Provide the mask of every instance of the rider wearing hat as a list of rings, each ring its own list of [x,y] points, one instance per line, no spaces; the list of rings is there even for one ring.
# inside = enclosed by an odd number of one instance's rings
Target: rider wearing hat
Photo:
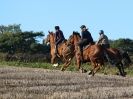
[[[81,59],[83,62],[83,47],[87,45],[88,44],[93,43],[93,39],[90,32],[88,30],[85,25],[83,25],[79,28],[81,28],[81,39],[78,43],[78,44],[80,48],[81,55]]]
[[[105,35],[103,30],[100,30],[99,35],[100,35],[99,39],[96,43],[96,44],[100,44],[104,49],[104,54],[107,59],[110,63],[111,64],[113,65],[115,62],[115,60],[112,60],[108,54],[106,49],[109,48],[110,48],[110,46],[109,41],[107,36]]]
[[[58,50],[57,51],[58,45],[59,44],[63,41],[65,40],[63,32],[61,31],[59,26],[55,26],[55,46],[56,44],[55,49],[55,54],[57,54],[57,52]]]
[[[96,41],[98,42],[96,43],[101,45],[105,48],[110,48],[110,46],[109,41],[107,36],[105,35],[103,30],[100,30],[99,34],[100,36],[98,41]]]

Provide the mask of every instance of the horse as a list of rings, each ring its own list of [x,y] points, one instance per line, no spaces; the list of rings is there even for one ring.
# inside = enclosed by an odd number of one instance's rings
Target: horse
[[[92,68],[90,75],[91,73],[93,77],[94,75],[100,68],[100,67],[104,65],[103,58],[103,51],[101,46],[92,44],[91,43],[90,47],[85,48],[83,51],[84,61],[89,62],[91,62],[91,65],[93,66],[93,70]],[[81,67],[81,54],[78,46],[77,45],[77,41],[78,43],[81,38],[80,34],[77,32],[73,32],[73,34],[69,37],[68,42],[69,43],[73,44],[75,47],[76,54],[75,52],[75,54],[78,68],[80,69]]]
[[[99,70],[101,66],[104,66],[105,59],[104,58],[104,49],[101,45],[91,44],[89,46],[84,48],[83,53],[83,55],[84,61],[89,62],[91,62],[91,64],[93,67],[93,68],[89,74],[92,74],[93,77],[95,73]],[[110,56],[116,60],[116,62],[115,66],[117,66],[117,68],[118,68],[121,75],[121,76],[125,76],[125,74],[122,62],[121,63],[122,58],[118,49],[110,48],[108,49],[107,50],[107,51],[109,55]],[[73,32],[73,34],[69,37],[68,42],[72,44],[74,44],[76,52],[76,59],[78,67],[80,68],[81,64],[81,55],[78,48],[80,48],[77,46],[77,42],[82,39],[81,38],[81,37],[79,33],[77,32]]]
[[[51,61],[52,64],[55,64],[57,57],[63,61],[64,63],[63,68],[62,66],[61,71],[63,71],[69,66],[74,55],[74,46],[69,44],[69,47],[67,44],[67,40],[66,40],[59,44],[57,49],[58,51],[57,50],[58,54],[56,56],[55,53],[55,33],[49,31],[49,35],[48,33],[46,40],[45,38],[45,43],[50,43],[50,47]]]

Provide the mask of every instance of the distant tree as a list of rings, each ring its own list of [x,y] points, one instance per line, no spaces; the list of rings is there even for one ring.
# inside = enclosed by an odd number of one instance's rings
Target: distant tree
[[[126,38],[128,39],[124,39],[120,38],[120,39],[112,41],[111,42],[111,46],[115,48],[120,48],[125,50],[129,52],[133,52],[133,40]]]
[[[30,31],[22,32],[21,28],[20,30],[20,25],[13,25],[3,26],[4,25],[0,26],[0,52],[16,53],[43,53],[48,52],[49,47],[43,44],[39,44],[37,40],[36,39],[40,37],[44,36],[43,32],[36,32]]]
[[[6,26],[2,25],[0,27],[0,32],[1,34],[6,33],[14,33],[21,32],[20,26],[22,25],[18,24],[13,24],[15,25],[10,25]]]

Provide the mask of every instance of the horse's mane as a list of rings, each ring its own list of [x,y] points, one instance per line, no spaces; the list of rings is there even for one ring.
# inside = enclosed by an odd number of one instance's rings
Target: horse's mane
[[[73,35],[70,35],[69,38],[72,38]]]
[[[48,33],[54,35],[55,35],[55,33],[51,31],[51,32]]]
[[[80,37],[81,39],[81,36],[79,32],[77,32],[73,31],[73,35],[76,35]]]

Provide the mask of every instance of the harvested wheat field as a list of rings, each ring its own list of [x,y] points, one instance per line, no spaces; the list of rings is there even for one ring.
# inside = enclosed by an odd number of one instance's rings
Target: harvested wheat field
[[[112,99],[116,98],[119,99],[129,99],[133,98],[133,78],[131,77],[122,77],[114,75],[106,75],[97,74],[93,77],[90,77],[86,74],[82,74],[77,72],[73,72],[67,71],[63,72],[56,70],[50,70],[42,69],[30,68],[4,67],[0,67],[0,99]]]

